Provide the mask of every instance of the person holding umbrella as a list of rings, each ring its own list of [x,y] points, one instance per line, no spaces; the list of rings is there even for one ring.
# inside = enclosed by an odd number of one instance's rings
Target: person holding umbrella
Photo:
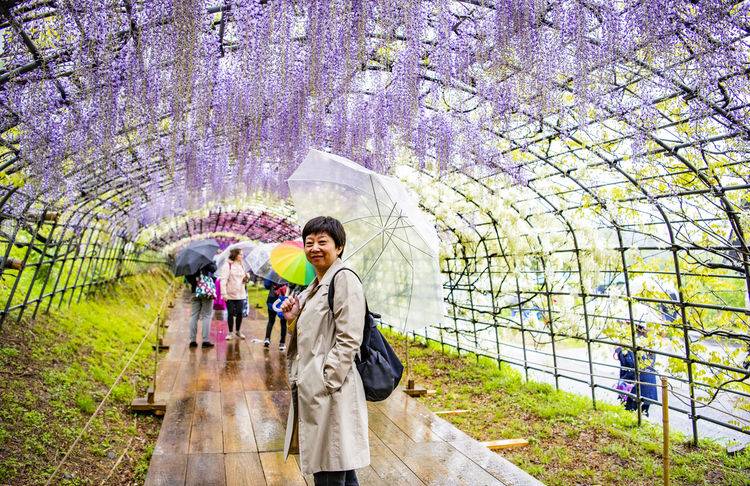
[[[285,459],[296,441],[298,445],[301,471],[306,474],[313,474],[316,485],[358,485],[355,469],[367,466],[370,462],[367,407],[362,380],[353,362],[362,342],[366,308],[363,287],[356,275],[348,271],[336,273],[345,266],[340,258],[344,250],[346,236],[342,223],[331,217],[314,217],[303,228],[304,253],[316,272],[314,280],[298,297],[290,296],[281,304],[281,310],[289,323],[289,346],[287,352],[287,368],[292,395],[285,440]],[[332,311],[328,308],[327,293],[330,284],[336,285]]]
[[[241,333],[240,328],[243,316],[243,309],[244,303],[247,298],[247,291],[245,286],[249,278],[243,264],[243,250],[240,248],[234,248],[230,250],[227,263],[223,265],[219,277],[220,284],[226,298],[228,314],[228,333],[226,339],[231,340],[235,334],[238,338],[245,339],[245,335]]]
[[[215,346],[209,339],[210,326],[213,300],[216,296],[215,278],[214,274],[217,268],[214,262],[214,257],[219,246],[215,239],[192,241],[175,257],[174,275],[184,275],[187,282],[191,287],[192,294],[190,328],[190,347],[196,347],[197,327],[198,320],[202,321],[202,347],[207,348]]]

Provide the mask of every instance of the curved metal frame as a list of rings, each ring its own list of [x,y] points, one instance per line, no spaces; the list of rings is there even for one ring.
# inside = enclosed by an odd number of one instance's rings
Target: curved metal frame
[[[596,389],[614,390],[595,381],[596,370],[591,345],[622,346],[639,356],[650,352],[684,364],[686,377],[673,377],[688,384],[688,409],[670,407],[690,415],[694,440],[697,444],[699,420],[712,421],[736,430],[744,428],[699,414],[701,391],[720,392],[698,380],[700,368],[729,375],[728,382],[747,382],[750,371],[704,359],[694,351],[694,333],[707,340],[718,334],[702,328],[696,312],[726,312],[746,324],[750,319],[750,255],[745,226],[750,204],[740,202],[750,190],[747,145],[750,130],[739,115],[750,107],[750,100],[730,97],[723,84],[750,73],[746,65],[717,80],[712,93],[689,86],[674,73],[696,61],[692,53],[668,66],[655,67],[640,59],[621,58],[622,73],[605,89],[613,96],[628,96],[638,100],[630,110],[618,111],[590,99],[595,115],[583,121],[564,111],[542,115],[519,108],[502,131],[498,119],[476,130],[499,146],[501,157],[522,156],[518,164],[530,176],[524,197],[508,205],[531,230],[516,237],[535,241],[535,249],[526,255],[512,255],[496,215],[481,203],[501,191],[496,174],[472,174],[472,168],[449,174],[459,185],[437,182],[471,204],[474,213],[457,215],[463,229],[440,222],[448,238],[454,238],[459,251],[443,260],[452,330],[444,326],[424,333],[427,339],[437,330],[440,342],[522,367],[528,379],[530,370],[552,374],[557,387],[561,378],[582,382],[590,388],[592,402],[596,407]],[[153,221],[164,231],[145,243],[127,230],[125,221],[152,200],[167,194],[176,179],[185,175],[185,167],[172,167],[161,153],[158,161],[139,161],[130,139],[111,155],[135,161],[140,169],[129,178],[116,174],[102,178],[93,169],[101,160],[70,169],[65,175],[82,177],[81,191],[72,203],[25,197],[18,188],[0,185],[0,278],[11,280],[0,316],[0,327],[11,314],[20,320],[28,309],[34,319],[41,305],[70,303],[107,282],[164,259],[155,252],[170,241],[205,230],[203,224],[225,227],[218,214],[183,225],[175,220]],[[613,317],[595,315],[595,301],[613,297],[610,291],[587,291],[584,276],[586,243],[573,224],[578,212],[584,212],[617,238],[618,267],[604,270],[623,279],[628,335],[622,342],[596,334],[597,321]],[[62,103],[70,102],[64,82],[73,72],[51,73],[47,62],[65,58],[66,52],[43,52],[24,31],[25,23],[56,15],[58,6],[51,2],[10,2],[0,5],[1,29],[12,29],[23,41],[31,61],[0,73],[0,90],[8,83],[27,81],[24,76],[37,70],[50,80]],[[578,273],[575,285],[582,309],[583,335],[569,334],[557,326],[556,298],[565,295],[545,278],[534,288],[525,288],[511,270],[513,261],[529,257],[528,267],[521,270],[537,276],[553,272]],[[682,339],[682,351],[649,350],[638,336],[634,305],[676,307]],[[469,112],[492,104],[480,90],[465,80],[446,80],[426,66],[419,75],[424,94],[439,92],[450,116],[469,124]],[[632,277],[645,274],[631,258],[632,251],[637,256],[668,253],[672,267],[660,272],[675,280],[675,298],[641,297],[631,289]],[[705,274],[716,279],[744,280],[744,307],[728,305],[715,295],[712,302],[685,293],[686,283]],[[0,171],[6,175],[20,174],[29,162],[19,156],[18,141],[10,130],[19,122],[17,114],[2,103],[0,142],[8,151],[0,156]],[[576,377],[558,366],[558,345],[567,339],[586,342],[588,379]],[[540,215],[551,215],[561,226],[572,247],[544,252],[543,236],[533,220]],[[135,21],[134,10],[146,7],[124,1],[129,28],[116,33],[115,55],[131,39],[139,46],[142,28]],[[236,48],[225,40],[226,23],[233,19],[230,3],[208,8],[207,15],[218,14],[219,57]],[[503,328],[520,332],[522,361],[503,357],[499,333]],[[493,4],[478,0],[455,0],[465,10],[453,26],[490,14]],[[391,75],[393,62],[373,54],[351,74]],[[548,370],[529,359],[528,352],[540,336],[550,340],[552,365]],[[271,214],[268,239],[297,237],[296,229],[281,216]],[[525,304],[538,298],[547,328],[539,329],[524,321]],[[745,47],[750,27],[737,20],[742,37],[717,42],[716,49]],[[720,126],[719,134],[680,135],[678,128],[690,124]],[[619,146],[635,136],[651,144],[627,158]],[[518,323],[503,317],[502,296],[514,295]],[[720,338],[750,348],[750,336],[722,329]],[[656,99],[647,98],[638,88],[653,79],[663,84]],[[639,110],[656,110],[659,121],[648,127],[639,122]],[[473,108],[453,107],[449,99],[457,92],[474,104]],[[573,79],[555,83],[560,92],[578,96]],[[659,106],[683,100],[688,109],[676,115]],[[648,157],[655,173],[638,174],[637,158]],[[552,256],[571,254],[570,268],[555,268]],[[484,328],[495,330],[494,342],[485,347],[480,338]],[[632,221],[616,213],[624,208],[643,211]],[[503,67],[510,78],[524,70],[510,61]],[[393,42],[411,42],[402,36],[371,33]],[[143,145],[163,134],[151,126]],[[747,399],[750,393],[727,388],[721,391]],[[625,193],[609,199],[603,194],[614,187]],[[434,43],[420,39],[427,58]],[[245,219],[239,233],[249,232],[253,219]],[[714,172],[720,169],[730,173],[729,184]],[[715,208],[711,213],[700,212],[699,203]],[[117,135],[124,136],[140,128],[130,126]],[[691,112],[688,100],[706,111]],[[586,172],[607,175],[601,181]],[[167,117],[152,113],[152,122]],[[642,401],[638,386],[634,398]],[[533,214],[522,208],[534,206]],[[369,97],[373,93],[350,93]],[[489,317],[485,303],[489,294]]]

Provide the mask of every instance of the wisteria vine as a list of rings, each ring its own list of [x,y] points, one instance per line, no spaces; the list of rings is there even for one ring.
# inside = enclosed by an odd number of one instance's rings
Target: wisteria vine
[[[86,198],[102,198],[141,225],[170,214],[242,193],[263,190],[285,194],[284,181],[310,147],[332,150],[384,173],[400,162],[472,170],[479,166],[503,172],[514,183],[523,184],[530,174],[502,148],[501,138],[512,139],[514,129],[555,122],[561,134],[570,134],[593,120],[617,119],[628,123],[634,152],[640,152],[659,113],[648,108],[665,92],[683,89],[691,96],[690,109],[698,116],[715,115],[723,100],[747,99],[747,76],[736,76],[748,67],[748,3],[723,0],[434,0],[430,1],[360,0],[148,0],[62,0],[58,2],[21,1],[3,9],[0,99],[4,172],[24,174],[24,191],[47,201],[70,203]],[[627,84],[646,78],[649,89],[629,97]],[[747,110],[732,111],[730,122],[746,128]]]

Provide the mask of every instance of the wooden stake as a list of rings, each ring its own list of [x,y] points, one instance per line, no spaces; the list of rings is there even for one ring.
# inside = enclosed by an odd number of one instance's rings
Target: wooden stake
[[[158,344],[152,344],[152,349],[157,349],[157,347],[159,351],[163,350],[167,350],[171,347],[167,344],[164,344],[162,338],[158,338]]]
[[[470,410],[464,409],[460,409],[456,410],[446,410],[433,412],[437,415],[454,415],[459,414],[466,413],[470,412]]]
[[[484,442],[481,443],[492,451],[512,448],[523,447],[528,445],[528,440],[522,438],[518,439],[506,439]]]
[[[669,457],[669,405],[667,381],[667,377],[661,376],[662,401],[663,421],[663,482],[664,486],[668,486],[670,484]]]
[[[426,395],[432,395],[436,393],[436,390],[432,390],[426,389],[422,387],[415,387],[413,388],[406,388],[402,391],[408,395],[412,397],[418,397]]]

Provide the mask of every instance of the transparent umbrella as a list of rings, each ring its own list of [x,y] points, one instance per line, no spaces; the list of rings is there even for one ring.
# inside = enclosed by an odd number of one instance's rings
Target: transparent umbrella
[[[444,315],[443,291],[438,257],[439,241],[434,227],[403,185],[395,179],[375,173],[345,158],[313,149],[309,151],[304,161],[288,180],[291,194],[301,225],[315,216],[326,215],[339,219],[345,226],[347,241],[343,259],[362,279],[370,308],[383,316],[383,321],[403,331],[409,331],[440,323]]]
[[[252,252],[257,245],[258,244],[250,241],[242,241],[229,246],[222,252],[216,255],[214,259],[218,270],[221,270],[221,268],[226,262],[232,249],[238,248],[243,250],[243,266],[247,271],[250,267],[249,258]]]
[[[255,248],[247,255],[246,259],[253,274],[264,279],[267,279],[279,284],[286,283],[272,268],[270,262],[270,253],[276,245],[268,243],[262,243],[255,246]]]

